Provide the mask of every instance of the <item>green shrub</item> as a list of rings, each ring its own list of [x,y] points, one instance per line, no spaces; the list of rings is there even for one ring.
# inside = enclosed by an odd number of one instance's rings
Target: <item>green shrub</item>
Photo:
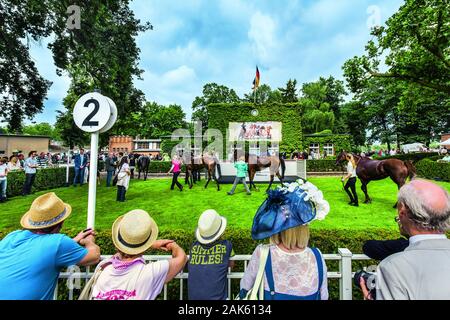
[[[67,168],[63,167],[56,168],[38,169],[36,175],[32,190],[34,192],[50,189],[62,187],[66,185],[66,169]],[[25,175],[24,171],[13,171],[8,174],[7,189],[7,196],[12,197],[17,196],[21,194],[25,179]],[[72,166],[69,170],[69,182],[73,180],[74,174],[74,169]]]
[[[342,172],[346,170],[344,169],[343,164],[339,165],[336,165],[336,160],[328,159],[323,159],[321,160],[307,160],[306,163],[307,168],[307,172]]]
[[[410,160],[414,163],[415,163],[423,159],[428,158],[439,156],[439,154],[435,152],[431,152],[427,153],[425,152],[421,152],[423,153],[416,153],[398,154],[393,156],[389,156],[379,157],[375,155],[374,154],[373,159],[383,160],[384,159],[394,158],[405,161],[406,160]]]
[[[450,182],[450,163],[439,163],[427,158],[420,161],[415,164],[417,174],[421,177],[429,179],[438,180],[442,180]]]
[[[150,164],[149,168],[149,172],[154,173],[166,173],[170,170],[172,163],[171,165],[171,161],[151,161]],[[182,172],[186,171],[185,170],[185,166],[183,164],[181,168]]]

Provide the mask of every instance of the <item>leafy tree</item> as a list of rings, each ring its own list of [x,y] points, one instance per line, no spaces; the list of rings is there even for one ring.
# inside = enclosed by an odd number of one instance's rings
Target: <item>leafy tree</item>
[[[167,106],[159,105],[154,102],[147,102],[140,113],[133,113],[133,118],[137,120],[140,125],[134,134],[152,138],[159,138],[162,136],[169,136],[176,129],[186,127],[185,116],[181,106],[175,104]]]
[[[289,79],[286,85],[286,88],[278,88],[278,89],[281,93],[283,103],[291,103],[296,102],[298,101],[298,97],[296,85],[297,85],[297,80],[295,79],[293,80]]]
[[[43,108],[43,102],[51,83],[43,78],[39,73],[29,53],[29,43],[50,35],[51,30],[49,26],[49,13],[46,7],[48,1],[30,0],[17,1],[11,0],[1,0],[0,6],[0,116],[6,119],[9,131],[19,133],[22,129],[22,122],[25,117],[32,119],[35,114],[41,112]]]
[[[256,104],[261,104],[275,102],[281,102],[282,100],[282,96],[280,91],[278,90],[272,90],[270,86],[266,84],[263,84],[256,89],[256,93],[253,91],[247,94],[244,94],[244,98],[242,100],[245,102],[251,102],[251,103],[255,102],[255,93],[256,95]]]
[[[192,117],[193,120],[202,121],[203,130],[207,129],[208,122],[207,111],[206,109],[207,105],[214,103],[230,103],[239,102],[240,99],[234,90],[227,87],[223,85],[219,85],[215,83],[208,83],[203,86],[202,96],[196,96],[192,104],[192,108],[193,112]]]
[[[446,94],[450,93],[450,53],[448,49],[450,44],[450,13],[448,0],[406,0],[404,5],[391,17],[386,21],[386,26],[374,28],[371,33],[376,38],[368,42],[365,56],[356,56],[345,63],[343,67],[345,77],[352,92],[359,93],[367,84],[368,79],[372,77],[381,78],[390,78],[404,81],[410,84],[414,84]],[[379,67],[383,59],[388,71],[382,72]]]
[[[61,139],[58,133],[52,125],[46,122],[42,122],[44,123],[40,123],[32,125],[25,126],[23,129],[23,133],[25,134],[34,135],[39,135],[50,136],[53,140],[57,140]]]
[[[357,101],[352,101],[342,105],[341,112],[341,117],[346,126],[346,130],[351,136],[355,146],[362,146],[366,144],[366,133],[368,125],[368,121],[366,118],[364,111],[366,107],[363,102]]]
[[[83,94],[98,88],[102,94],[111,98],[116,104],[118,108],[118,119],[111,131],[101,135],[100,145],[106,145],[110,134],[128,134],[136,124],[129,115],[133,112],[139,112],[144,106],[144,94],[133,86],[134,77],[140,79],[142,71],[138,66],[140,51],[136,44],[135,38],[139,32],[144,32],[153,28],[149,23],[143,24],[134,17],[134,13],[129,7],[129,0],[104,1],[98,0],[82,0],[77,3],[81,9],[82,22],[81,28],[68,31],[66,27],[67,9],[68,3],[59,1],[52,2],[51,8],[56,14],[56,22],[54,26],[55,39],[49,46],[53,53],[54,59],[58,74],[67,73],[70,77],[72,82],[69,95],[64,104],[67,109],[64,119],[71,116],[75,100]]]
[[[304,83],[302,89],[302,97],[299,99],[304,109],[303,123],[304,133],[316,133],[328,129],[333,130],[335,118],[333,111],[331,109],[330,104],[326,101],[327,89],[326,85],[322,84],[320,82]]]

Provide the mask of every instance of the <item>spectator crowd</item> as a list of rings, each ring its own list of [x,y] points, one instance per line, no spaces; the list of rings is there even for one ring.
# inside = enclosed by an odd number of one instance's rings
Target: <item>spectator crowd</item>
[[[96,231],[90,229],[81,231],[73,240],[60,232],[64,222],[73,213],[70,204],[64,202],[54,193],[47,193],[36,198],[21,219],[22,230],[13,231],[0,241],[0,299],[52,299],[59,273],[63,268],[73,265],[85,266],[97,265],[93,276],[81,292],[80,299],[105,300],[149,300],[156,299],[165,285],[188,266],[188,299],[193,300],[225,300],[229,295],[227,283],[228,268],[233,268],[234,245],[224,236],[227,225],[227,219],[211,208],[200,215],[195,233],[195,242],[190,246],[189,255],[172,239],[158,239],[158,227],[156,221],[144,210],[136,209],[118,217],[112,225],[112,241],[117,251],[111,258],[100,261],[102,249],[95,242]],[[268,239],[270,243],[257,246],[253,253],[240,283],[239,299],[290,300],[326,300],[329,296],[328,290],[327,267],[320,250],[309,246],[310,233],[309,224],[325,218],[330,208],[321,191],[311,183],[299,180],[270,191],[255,215],[251,233],[254,240]],[[362,276],[359,282],[365,299],[450,299],[450,240],[445,236],[450,227],[450,200],[448,192],[441,187],[426,180],[414,179],[399,190],[396,221],[401,235],[405,237],[402,246],[386,246],[382,243],[376,243],[378,249],[384,249],[376,276],[376,291],[370,291]],[[170,259],[147,263],[142,256],[150,249],[172,253]]]

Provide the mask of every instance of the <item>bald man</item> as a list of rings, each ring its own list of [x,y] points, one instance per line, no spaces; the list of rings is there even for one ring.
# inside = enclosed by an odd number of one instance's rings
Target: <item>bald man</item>
[[[398,214],[396,218],[401,234],[409,237],[409,245],[404,251],[389,256],[380,263],[377,270],[377,289],[376,296],[377,300],[450,300],[450,241],[444,233],[450,229],[450,198],[448,192],[432,182],[417,179],[412,181],[401,188],[398,195]],[[362,286],[365,298],[370,299],[366,286]]]

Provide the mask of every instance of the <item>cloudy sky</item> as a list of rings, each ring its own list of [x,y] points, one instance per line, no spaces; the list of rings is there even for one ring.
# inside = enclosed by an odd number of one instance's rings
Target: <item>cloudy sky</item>
[[[401,0],[189,0],[134,0],[131,6],[138,18],[153,23],[154,29],[138,36],[137,42],[141,50],[141,67],[144,71],[143,80],[136,81],[135,85],[145,93],[147,100],[165,104],[175,103],[181,105],[189,118],[191,113],[191,104],[195,96],[201,95],[203,84],[214,82],[233,88],[240,96],[250,91],[257,64],[261,74],[261,82],[269,85],[273,88],[284,86],[289,78],[295,78],[300,83],[313,81],[322,76],[332,75],[342,80],[342,64],[348,59],[363,52],[366,42],[370,39],[369,28],[376,24],[382,24],[403,4]],[[47,48],[47,40],[33,46],[31,53],[42,75],[53,82],[43,112],[35,117],[34,121],[55,123],[57,110],[62,108],[62,101],[70,83],[69,77],[57,77],[50,52]]]

